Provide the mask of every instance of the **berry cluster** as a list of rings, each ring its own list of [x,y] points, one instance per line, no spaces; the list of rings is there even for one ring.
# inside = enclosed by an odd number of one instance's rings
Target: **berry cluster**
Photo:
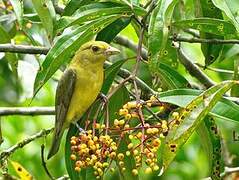
[[[139,109],[149,108],[157,106],[162,109],[163,105],[155,97],[151,97],[150,100],[138,103],[135,101],[126,103],[118,112],[119,118],[114,120],[111,127],[106,126],[108,123],[100,125],[101,124],[95,122],[90,126],[87,126],[93,128],[85,133],[80,133],[78,137],[73,136],[71,139],[71,144],[72,152],[71,159],[75,161],[75,170],[79,172],[82,168],[93,167],[95,171],[94,172],[97,178],[102,177],[106,169],[115,170],[111,166],[112,159],[114,160],[122,172],[126,170],[127,157],[133,158],[135,162],[135,167],[131,171],[133,175],[138,175],[139,170],[143,170],[146,174],[159,170],[158,161],[158,152],[162,138],[164,138],[168,131],[168,122],[164,120],[156,120],[152,122],[148,121],[144,121],[144,117],[139,113]],[[120,150],[121,141],[123,138],[126,143],[127,148],[124,151]],[[145,166],[145,170],[141,168]]]
[[[74,162],[75,160],[75,170],[79,172],[80,172],[82,168],[91,167],[95,170],[94,173],[98,179],[99,178],[103,175],[104,170],[110,165],[107,161],[107,158],[113,159],[116,158],[116,152],[117,148],[116,144],[113,140],[109,135],[93,136],[92,131],[93,130],[88,130],[87,133],[80,133],[78,137],[75,136],[71,137],[71,149],[72,151],[71,158]]]

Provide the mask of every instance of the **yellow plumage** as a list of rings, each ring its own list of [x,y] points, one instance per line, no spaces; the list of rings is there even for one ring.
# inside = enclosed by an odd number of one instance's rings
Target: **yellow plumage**
[[[81,47],[76,53],[69,66],[64,73],[60,81],[59,81],[56,93],[56,113],[55,128],[54,135],[51,148],[48,155],[48,159],[57,153],[60,145],[60,141],[65,129],[69,127],[70,123],[76,123],[86,111],[89,107],[94,101],[98,95],[102,86],[104,77],[103,76],[103,65],[105,60],[111,55],[115,54],[120,51],[112,47],[108,44],[104,42],[100,41],[91,41],[81,46]]]

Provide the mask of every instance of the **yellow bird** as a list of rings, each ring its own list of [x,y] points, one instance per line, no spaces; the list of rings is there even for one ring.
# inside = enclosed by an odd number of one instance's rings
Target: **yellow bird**
[[[81,46],[73,58],[68,67],[65,71],[58,84],[56,92],[55,107],[56,114],[55,123],[55,127],[52,145],[47,158],[51,158],[52,156],[56,154],[60,146],[61,139],[65,129],[68,128],[71,123],[76,123],[86,111],[89,107],[96,99],[101,89],[103,82],[104,76],[103,65],[106,59],[110,56],[119,53],[120,51],[106,43],[101,41],[90,41]]]

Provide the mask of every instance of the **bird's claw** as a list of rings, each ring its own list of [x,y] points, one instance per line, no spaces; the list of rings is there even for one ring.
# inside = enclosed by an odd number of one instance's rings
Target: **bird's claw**
[[[105,94],[101,93],[99,95],[99,99],[100,97],[105,104],[108,103],[108,98]]]

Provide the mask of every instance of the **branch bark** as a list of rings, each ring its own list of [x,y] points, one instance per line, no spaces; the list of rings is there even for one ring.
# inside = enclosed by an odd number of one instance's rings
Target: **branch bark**
[[[21,45],[5,44],[0,44],[0,52],[12,52],[17,53],[34,54],[47,54],[49,50],[49,48],[45,47],[37,46]]]
[[[49,128],[51,129],[42,130],[36,134],[33,135],[21,141],[15,145],[1,152],[0,157],[0,161],[2,162],[6,160],[9,156],[19,149],[24,147],[24,146],[37,139],[43,137],[47,136],[53,129],[54,128]]]
[[[37,115],[55,115],[55,107],[51,106],[49,107],[0,107],[0,116],[15,115],[28,115],[32,116]]]

